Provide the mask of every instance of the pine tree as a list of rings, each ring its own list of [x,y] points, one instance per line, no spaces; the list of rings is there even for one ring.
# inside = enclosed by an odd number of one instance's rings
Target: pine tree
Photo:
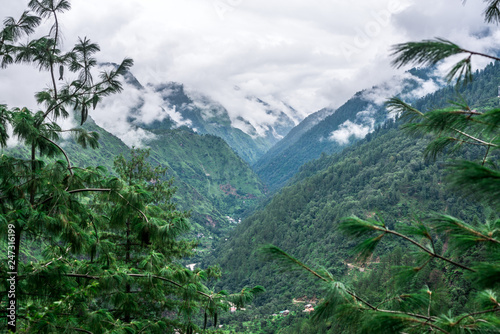
[[[62,332],[106,333],[111,332],[137,332],[160,333],[179,331],[190,334],[201,327],[196,322],[204,312],[206,328],[209,316],[216,325],[219,312],[228,308],[231,302],[247,303],[263,288],[245,289],[234,295],[209,290],[205,285],[220,275],[219,268],[191,271],[181,265],[179,259],[192,253],[194,242],[181,239],[189,227],[186,214],[177,210],[171,200],[174,191],[171,180],[164,180],[165,169],[154,167],[147,162],[148,151],[132,150],[129,159],[119,156],[115,162],[115,177],[103,168],[82,168],[74,166],[60,143],[62,132],[72,133],[75,142],[84,148],[98,146],[98,134],[84,129],[90,107],[95,109],[103,97],[121,92],[120,77],[127,73],[133,62],[129,58],[94,78],[98,62],[95,57],[100,47],[86,38],[80,39],[70,51],[63,51],[59,21],[59,16],[71,8],[68,0],[32,0],[19,20],[7,17],[0,32],[0,63],[2,67],[29,63],[49,75],[49,87],[35,94],[40,110],[34,111],[24,107],[14,109],[0,104],[0,147],[5,148],[10,135],[14,137],[26,148],[26,157],[18,157],[8,152],[0,156],[0,252],[9,258],[1,264],[0,323],[11,332],[47,333]],[[20,44],[21,37],[31,37],[43,19],[54,23],[47,35]],[[74,117],[77,113],[81,126],[63,130],[56,121],[62,118]]]
[[[347,235],[360,240],[355,250],[359,260],[368,259],[382,240],[392,237],[401,239],[408,244],[409,249],[417,253],[415,266],[400,267],[395,282],[399,284],[391,293],[373,301],[356,293],[355,289],[340,282],[324,269],[315,270],[275,246],[268,246],[263,249],[265,253],[289,268],[299,268],[310,273],[323,282],[327,292],[323,301],[316,309],[313,319],[319,322],[333,321],[337,329],[348,333],[417,333],[428,332],[455,333],[484,333],[500,332],[500,220],[498,216],[500,205],[500,172],[498,162],[498,154],[500,146],[500,109],[472,108],[462,99],[451,103],[449,107],[423,112],[397,98],[392,98],[387,103],[388,109],[397,113],[401,121],[406,122],[403,128],[410,133],[433,137],[424,154],[429,158],[435,158],[438,154],[454,152],[472,146],[484,150],[479,160],[454,160],[448,163],[448,183],[453,189],[490,208],[493,218],[480,224],[465,222],[445,214],[435,214],[424,220],[414,219],[411,225],[400,224],[395,228],[388,227],[382,218],[363,219],[356,217],[343,218],[339,226]],[[497,57],[465,49],[447,40],[435,39],[396,45],[393,50],[394,66],[403,66],[409,64],[434,65],[451,56],[464,54],[465,58],[455,64],[446,77],[458,85],[472,82],[471,57],[478,56],[498,61]],[[471,286],[474,299],[463,307],[446,308],[437,292],[420,282],[420,289],[408,292],[409,282],[425,270],[428,277],[433,272],[458,277],[462,284]],[[487,0],[487,8],[484,13],[486,22],[500,22],[500,2]],[[461,286],[448,286],[448,295]],[[448,247],[441,247],[446,242]]]
[[[16,294],[10,294],[6,304],[11,308],[8,314],[19,314],[7,323],[11,332],[17,331],[19,319],[30,317],[29,304],[33,308],[37,305],[33,301],[46,298],[55,302],[54,293],[60,297],[71,290],[66,281],[57,279],[58,271],[51,271],[51,277],[44,277],[41,273],[58,264],[68,254],[82,251],[86,245],[85,235],[87,222],[91,215],[88,208],[81,203],[82,194],[92,191],[112,191],[112,188],[104,186],[101,172],[97,170],[74,168],[65,152],[57,143],[63,131],[70,131],[81,146],[97,147],[97,133],[89,133],[81,127],[64,130],[55,122],[60,118],[68,118],[72,108],[81,114],[81,124],[85,122],[90,107],[94,108],[102,97],[119,92],[122,88],[117,78],[125,73],[132,64],[132,60],[126,58],[114,71],[102,72],[98,81],[94,82],[91,72],[97,61],[92,57],[99,49],[97,44],[91,43],[88,39],[80,40],[73,49],[65,53],[61,52],[61,36],[58,16],[71,7],[67,0],[51,1],[29,1],[29,11],[25,11],[19,20],[7,17],[0,33],[0,63],[3,68],[14,63],[31,64],[50,75],[50,87],[36,94],[36,100],[43,109],[34,111],[23,108],[8,109],[6,105],[0,107],[1,121],[1,135],[0,144],[5,147],[9,134],[8,127],[12,128],[12,134],[29,148],[30,154],[28,158],[16,158],[3,154],[0,161],[1,206],[2,234],[9,236],[8,252],[9,258],[9,268],[3,267],[2,277],[12,277],[12,287],[16,286]],[[53,24],[48,35],[31,40],[25,44],[19,43],[21,37],[32,35],[43,19],[51,20]],[[50,162],[44,159],[63,155],[65,160]],[[43,255],[33,250],[39,247],[45,251]],[[33,286],[40,287],[33,296]],[[63,83],[58,83],[56,72]],[[68,80],[69,74],[77,77]]]

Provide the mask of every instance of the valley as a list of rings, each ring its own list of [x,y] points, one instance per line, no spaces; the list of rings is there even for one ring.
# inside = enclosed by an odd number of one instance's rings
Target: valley
[[[21,64],[34,65],[49,78],[49,84],[35,95],[36,108],[0,104],[0,249],[6,259],[1,265],[0,324],[9,333],[252,333],[256,334],[371,333],[492,333],[500,331],[499,275],[500,209],[499,135],[500,119],[500,58],[462,48],[444,39],[394,44],[390,56],[398,74],[368,85],[340,102],[312,110],[300,110],[300,97],[277,93],[275,86],[252,79],[217,92],[218,82],[202,92],[194,79],[186,82],[149,76],[128,57],[121,62],[98,62],[94,56],[101,48],[86,38],[79,38],[74,47],[63,52],[58,16],[71,8],[66,0],[31,1],[19,20],[7,18],[0,31],[0,61],[1,69]],[[341,87],[333,85],[322,91],[301,91],[309,98],[330,92],[344,96]],[[466,57],[444,72],[443,62],[463,53]],[[53,22],[47,35],[39,38],[34,32],[45,27],[42,19]],[[486,58],[482,67],[472,72],[471,57]],[[485,20],[500,20],[485,11]],[[283,48],[280,39],[266,42]],[[194,75],[202,83],[207,72]],[[24,46],[21,38],[34,39]]]
[[[388,263],[395,263],[394,256],[407,246],[398,242],[387,243],[374,254],[377,260],[366,266],[352,255],[353,241],[345,238],[338,228],[338,223],[343,217],[351,215],[368,218],[383,217],[388,227],[406,222],[409,217],[442,211],[465,220],[484,218],[488,213],[471,202],[464,202],[448,192],[444,185],[443,160],[425,161],[421,155],[429,141],[425,138],[408,136],[400,129],[401,123],[387,112],[384,106],[362,99],[369,94],[365,91],[359,93],[337,110],[324,109],[305,119],[288,133],[253,164],[238,154],[238,144],[232,147],[220,136],[196,131],[186,126],[176,128],[169,122],[142,124],[142,129],[151,133],[141,144],[150,151],[149,162],[168,168],[165,180],[172,179],[176,191],[173,199],[179,209],[189,211],[192,228],[186,237],[197,242],[197,252],[181,262],[191,271],[220,265],[223,275],[216,289],[238,291],[246,286],[263,285],[267,291],[252,305],[221,316],[221,322],[233,330],[259,333],[272,332],[281,327],[292,329],[294,324],[306,321],[308,313],[313,312],[322,293],[320,286],[312,278],[302,274],[283,273],[261,253],[261,246],[272,244],[290,252],[302,261],[323,267],[342,280],[359,285]],[[111,160],[118,154],[128,155],[129,147],[121,140],[89,119],[84,129],[100,133],[100,146],[96,149],[81,150],[72,139],[62,143],[75,165],[103,166],[110,171],[114,170]],[[500,64],[491,64],[476,77],[476,86],[469,86],[461,93],[469,96],[471,105],[494,107],[500,105],[495,88],[500,85]],[[414,101],[414,105],[425,110],[454,97],[455,92],[448,86]],[[342,142],[326,138],[349,122],[370,125],[364,134],[347,134]],[[20,156],[27,151],[18,146],[4,152]],[[182,86],[177,85],[178,91],[169,101],[181,101]],[[201,117],[195,127],[207,129]],[[298,301],[302,299],[310,301],[306,310]],[[377,96],[385,100],[392,96]],[[214,118],[209,121],[215,124],[219,121]],[[415,80],[408,85],[417,85]]]

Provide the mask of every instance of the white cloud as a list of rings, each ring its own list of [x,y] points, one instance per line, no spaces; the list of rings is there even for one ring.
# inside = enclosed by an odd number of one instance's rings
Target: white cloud
[[[417,99],[425,96],[434,92],[440,88],[445,82],[439,79],[438,78],[438,82],[431,80],[424,80],[407,73],[406,77],[411,78],[417,81],[419,85],[417,89],[414,89],[403,96],[403,99]]]
[[[357,124],[347,120],[343,124],[339,126],[339,129],[332,132],[329,139],[338,143],[344,145],[348,143],[350,138],[353,136],[358,139],[363,138],[369,133],[373,131],[374,121],[369,125]]]
[[[402,75],[397,75],[374,87],[364,90],[362,94],[363,99],[376,105],[381,106],[391,97],[401,94],[411,84],[409,80],[417,81],[419,87],[406,92],[401,96],[405,100],[414,100],[434,92],[444,84],[441,79],[433,79],[425,80],[407,72]]]
[[[90,112],[91,116],[97,124],[116,136],[122,140],[127,146],[143,146],[143,141],[153,139],[154,135],[134,126],[127,121],[130,115],[130,106],[138,106],[140,103],[140,93],[131,89],[129,93],[125,94],[116,95],[106,98],[100,103],[98,105],[96,109]]]
[[[369,89],[363,91],[362,96],[364,100],[371,102],[379,106],[385,103],[387,99],[396,95],[401,92],[403,83],[403,78],[400,76],[395,76],[391,78],[383,83]]]
[[[265,108],[248,100],[248,96],[260,96],[277,107],[281,100],[298,111],[293,119],[298,120],[326,106],[338,107],[358,91],[378,84],[403,71],[391,68],[389,56],[391,45],[408,41],[440,37],[456,41],[463,47],[486,52],[499,47],[500,35],[491,24],[491,32],[487,35],[481,14],[485,4],[480,1],[469,1],[463,6],[460,1],[410,0],[360,0],[355,2],[344,0],[278,0],[274,1],[254,0],[195,0],[173,1],[147,0],[72,0],[72,10],[60,16],[64,35],[65,47],[69,49],[79,36],[86,36],[101,45],[100,61],[117,61],[129,56],[135,60],[134,73],[142,83],[180,82],[220,102],[229,112],[236,126],[238,117],[242,116],[261,133],[263,126],[275,122],[277,118],[266,114]],[[0,70],[0,102],[15,106],[32,101],[33,92],[44,87],[46,81],[17,65],[6,71]],[[3,15],[18,16],[26,6],[24,1],[0,0]],[[156,96],[148,96],[148,117],[164,117],[156,107]],[[479,60],[474,62],[474,66],[483,67],[487,61]],[[135,95],[126,90],[122,95]]]
[[[129,146],[143,146],[147,141],[156,138],[153,134],[143,129],[138,128],[138,125],[148,125],[156,121],[161,121],[168,117],[175,122],[175,126],[191,125],[191,121],[183,119],[182,115],[173,108],[172,108],[162,99],[168,95],[167,91],[158,92],[150,85],[140,88],[122,81],[124,89],[124,93],[109,96],[104,99],[91,114],[96,123],[125,142]]]

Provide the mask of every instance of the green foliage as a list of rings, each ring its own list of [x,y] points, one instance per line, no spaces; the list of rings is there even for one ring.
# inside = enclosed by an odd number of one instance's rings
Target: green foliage
[[[102,72],[97,80],[91,76],[98,61],[92,57],[100,48],[85,37],[69,53],[61,50],[58,15],[71,8],[67,0],[33,0],[27,5],[35,15],[25,12],[20,20],[6,19],[0,33],[0,56],[3,67],[14,63],[31,64],[48,73],[51,83],[48,88],[35,94],[41,111],[0,106],[0,147],[5,147],[11,133],[20,143],[18,150],[8,150],[0,156],[0,248],[8,258],[1,266],[0,305],[3,314],[11,306],[10,317],[2,316],[0,322],[9,332],[43,333],[66,332],[115,333],[132,332],[164,333],[179,330],[189,333],[199,330],[199,310],[204,309],[216,318],[219,312],[230,307],[227,298],[238,299],[240,305],[251,300],[262,288],[248,289],[234,296],[211,291],[206,285],[221,276],[218,267],[190,271],[179,260],[193,254],[195,243],[182,237],[190,230],[186,212],[178,211],[173,201],[175,190],[170,179],[165,177],[166,168],[155,167],[147,161],[150,153],[145,150],[134,150],[116,158],[112,175],[103,167],[76,168],[64,147],[97,148],[99,133],[88,129],[98,129],[88,118],[88,109],[96,107],[102,97],[122,91],[120,77],[127,74],[133,60],[127,59],[108,72]],[[54,23],[48,35],[19,45],[18,38],[33,34],[42,17]],[[65,130],[56,123],[56,119],[70,117],[74,109],[83,127]],[[74,136],[73,142],[61,142],[62,132],[71,132]],[[117,140],[100,130],[110,141],[103,145],[118,145]],[[97,153],[98,160],[110,159]],[[56,71],[60,77],[62,84],[55,80]]]
[[[250,164],[255,163],[270,147],[277,139],[272,136],[255,138],[239,129],[232,127],[231,120],[227,111],[224,107],[207,97],[201,96],[197,96],[196,102],[186,93],[182,84],[172,82],[157,85],[153,88],[163,96],[164,102],[181,114],[184,119],[189,119],[191,123],[189,128],[196,129],[197,134],[217,136],[221,138],[245,161]],[[137,124],[142,128],[152,132],[158,133],[167,130],[171,130],[175,128],[175,122],[168,117],[160,121],[156,120],[149,124]],[[142,87],[137,80],[134,86]],[[193,131],[185,127],[180,127],[188,131]],[[165,90],[169,94],[163,94]]]
[[[364,123],[361,116],[366,109],[371,112],[375,128],[387,122],[387,115],[385,107],[371,102],[367,95],[379,94],[376,87],[355,93],[353,97],[336,110],[322,110],[317,113],[324,118],[320,121],[307,120],[302,123],[253,165],[257,173],[272,191],[276,191],[286,185],[293,177],[301,168],[305,164],[313,160],[320,158],[322,154],[331,154],[340,152],[344,149],[358,140],[355,136],[348,137],[348,143],[340,143],[331,139],[332,132],[342,129],[343,124],[347,121]],[[401,94],[405,95],[420,85],[414,77],[401,82]],[[430,71],[422,69],[413,69],[408,72],[417,77],[421,76],[428,80],[435,80]]]
[[[231,228],[227,215],[237,220],[256,206],[258,200],[264,197],[265,191],[264,185],[250,168],[221,138],[210,135],[200,135],[184,129],[168,130],[156,131],[157,138],[147,143],[151,149],[151,157],[157,162],[169,167],[169,175],[175,178],[174,184],[182,195],[175,198],[180,208],[191,211],[193,215],[193,220],[204,228],[197,231],[205,234],[210,233],[221,236]]]
[[[312,277],[301,275],[297,281],[297,271],[280,273],[271,265],[263,264],[258,250],[260,246],[271,243],[290,253],[306,265],[317,264],[316,268],[325,268],[341,281],[350,279],[346,274],[357,269],[348,269],[346,263],[356,265],[356,257],[351,253],[356,244],[341,234],[338,228],[338,222],[343,216],[356,215],[361,218],[371,217],[377,211],[385,220],[386,225],[392,229],[399,219],[405,227],[412,216],[425,216],[427,212],[447,210],[448,214],[457,216],[464,220],[473,217],[484,217],[484,211],[469,201],[459,200],[444,187],[441,161],[425,162],[420,158],[427,142],[424,138],[416,140],[391,127],[379,129],[366,140],[338,155],[326,156],[303,167],[294,184],[282,190],[267,203],[265,207],[242,222],[225,242],[221,242],[214,255],[213,263],[220,263],[227,274],[221,278],[221,288],[236,289],[242,280],[246,284],[260,284],[266,287],[267,293],[256,302],[270,314],[287,308],[294,297],[319,295],[321,289]],[[398,245],[398,241],[382,242],[373,259],[393,250]],[[391,275],[377,275],[376,280],[388,281]],[[421,263],[411,266],[418,267]]]
[[[260,304],[263,309],[287,307],[293,297],[317,295],[322,288],[324,301],[316,309],[316,322],[297,322],[308,330],[322,327],[324,331],[348,333],[367,332],[411,332],[436,331],[452,333],[473,332],[495,332],[499,330],[498,304],[495,296],[498,292],[498,186],[498,93],[500,64],[496,61],[475,74],[474,80],[466,85],[445,88],[410,104],[396,97],[386,105],[399,115],[398,121],[378,129],[361,143],[332,156],[324,155],[319,159],[303,166],[289,187],[284,188],[259,211],[238,226],[231,240],[218,248],[222,268],[231,273],[222,280],[224,287],[232,286],[232,281],[249,277],[247,283],[257,281],[268,288],[268,293]],[[408,62],[439,61],[438,57],[465,52],[467,57],[480,55],[441,41],[425,41],[419,44],[406,45],[411,52],[405,55]],[[277,273],[273,266],[259,263],[257,250],[262,244],[275,244],[276,248],[266,247],[284,273]],[[297,276],[297,270],[314,275]],[[457,78],[461,70],[451,73]],[[422,161],[422,151],[428,159]],[[405,132],[395,129],[401,125]],[[467,200],[456,195],[466,195]]]
[[[398,44],[393,47],[393,65],[400,67],[412,63],[427,66],[436,64],[445,58],[463,52],[459,46],[449,41],[439,38],[435,40],[426,40],[418,42],[411,42]]]
[[[493,23],[498,22],[500,21],[500,10],[499,5],[500,7],[500,2],[497,0],[487,0],[488,5],[487,6],[484,12],[485,21],[489,23]]]
[[[439,268],[443,271],[453,270],[466,273],[461,279],[461,286],[471,284],[476,292],[475,303],[469,303],[460,311],[443,303],[443,296],[426,286],[419,294],[394,295],[400,290],[409,288],[406,284],[395,286],[396,290],[368,300],[350,289],[339,289],[340,285],[336,284],[334,289],[329,289],[322,304],[317,308],[315,316],[317,320],[331,319],[338,323],[343,323],[352,332],[371,333],[439,331],[445,333],[484,332],[496,332],[500,330],[499,304],[496,297],[499,281],[500,240],[498,233],[498,218],[483,224],[470,224],[446,214],[439,214],[428,220],[417,218],[406,227],[402,224],[394,224],[402,233],[393,229],[380,219],[364,219],[353,216],[342,220],[339,227],[345,234],[360,240],[354,250],[363,263],[371,258],[381,239],[390,236],[396,237],[408,243],[416,258],[421,259],[418,267],[413,268],[414,278],[429,267]],[[412,134],[430,135],[433,139],[427,146],[426,155],[434,159],[443,152],[452,153],[464,147],[475,146],[483,150],[483,158],[454,161],[449,168],[448,180],[455,189],[490,207],[494,216],[498,217],[499,192],[498,149],[498,109],[478,110],[469,107],[464,100],[449,107],[424,112],[396,98],[388,100],[388,107],[399,114],[409,122],[403,127]],[[470,59],[473,54],[499,60],[495,57],[465,50],[448,41],[438,39],[396,45],[393,53],[395,65],[402,66],[412,62],[425,65],[433,65],[450,56],[468,52],[468,57],[455,65],[448,75],[448,80],[457,77],[458,83],[465,73],[465,82],[471,81]],[[490,2],[485,14],[486,19],[495,21],[498,2]],[[437,243],[444,240],[450,247],[439,247]],[[447,289],[445,295],[452,295],[452,289]],[[284,257],[284,253],[274,252],[278,257]],[[348,298],[340,292],[344,292],[354,298]],[[405,275],[407,281],[409,271],[405,270]],[[373,299],[378,300],[378,304],[373,303]],[[309,267],[304,269],[313,272]]]

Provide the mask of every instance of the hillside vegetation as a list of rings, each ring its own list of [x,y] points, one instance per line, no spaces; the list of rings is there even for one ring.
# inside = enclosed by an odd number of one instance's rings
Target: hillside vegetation
[[[276,190],[286,185],[289,179],[298,172],[302,165],[312,160],[319,158],[322,153],[331,154],[340,151],[360,139],[363,135],[351,133],[340,140],[332,138],[333,132],[350,132],[349,128],[354,126],[361,132],[369,133],[377,126],[382,124],[387,120],[388,115],[380,101],[390,97],[396,91],[405,96],[409,96],[411,100],[415,100],[414,90],[419,89],[424,81],[435,83],[438,79],[432,75],[431,69],[412,69],[406,73],[406,77],[394,78],[394,82],[386,83],[358,92],[345,103],[336,110],[324,109],[306,119],[287,135],[283,140],[278,143],[252,166],[256,172],[271,190]]]
[[[259,300],[258,314],[262,317],[290,307],[293,299],[306,295],[310,297],[317,296],[320,292],[312,277],[280,272],[275,265],[267,261],[260,255],[259,248],[267,244],[273,244],[308,264],[323,267],[344,281],[351,281],[349,274],[356,265],[356,258],[351,251],[356,244],[353,240],[345,237],[338,229],[340,218],[353,215],[364,218],[380,216],[388,227],[404,225],[417,218],[426,219],[436,212],[442,212],[474,224],[490,216],[493,212],[456,195],[445,187],[444,160],[425,160],[423,154],[429,141],[424,137],[413,137],[399,130],[399,123],[388,122],[360,142],[338,154],[326,155],[303,166],[291,185],[282,189],[265,207],[247,219],[233,231],[229,240],[221,243],[212,261],[220,264],[226,274],[220,286],[235,288],[240,284],[260,283],[268,289],[268,293]],[[500,64],[492,64],[477,76],[474,83],[460,92],[471,97],[469,102],[477,107],[498,107],[497,87],[500,82]],[[452,88],[445,88],[414,103],[424,110],[441,105],[457,94]],[[385,243],[377,249],[374,260],[393,258],[391,252],[405,247],[398,240]],[[467,302],[459,295],[465,291],[458,286],[454,296],[449,296],[450,303],[454,302],[458,310]],[[485,152],[470,149],[461,156],[472,160]],[[439,276],[439,284],[449,284],[451,277]],[[432,269],[422,274],[430,285]],[[442,246],[447,240],[440,240]]]
[[[213,239],[226,234],[243,216],[247,210],[251,210],[264,195],[265,188],[257,176],[243,160],[221,138],[211,135],[199,135],[186,128],[169,130],[155,130],[156,138],[147,144],[151,151],[149,161],[168,168],[165,178],[174,178],[173,184],[178,190],[173,199],[180,209],[190,212],[193,225],[192,233],[200,238],[199,242],[209,248]],[[73,139],[69,138],[62,142],[75,165],[94,166],[102,166],[112,171],[114,158],[121,154],[128,156],[130,149],[119,139],[97,125],[90,119],[85,125],[86,130],[100,133],[99,148],[95,149],[82,149]],[[16,156],[20,156],[28,150],[19,146],[5,150],[12,153]]]

